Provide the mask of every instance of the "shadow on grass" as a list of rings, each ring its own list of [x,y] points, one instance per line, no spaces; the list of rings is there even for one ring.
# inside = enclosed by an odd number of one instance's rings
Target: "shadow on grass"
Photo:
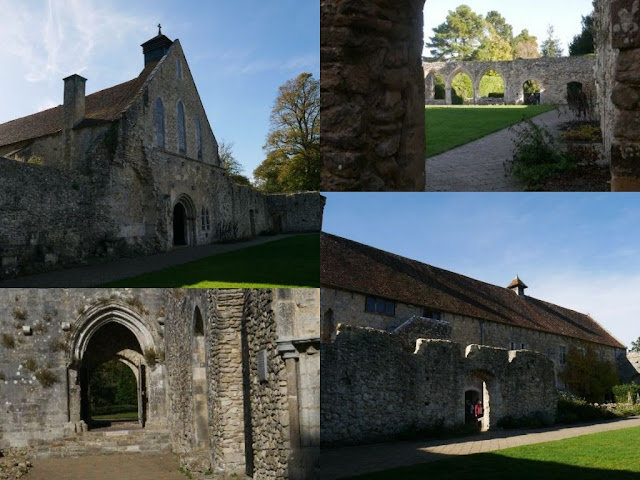
[[[569,465],[555,462],[510,458],[497,453],[482,453],[462,457],[456,456],[437,461],[348,478],[363,480],[389,480],[393,479],[414,480],[420,479],[455,480],[541,480],[571,479],[590,480],[630,480],[640,478],[640,464],[635,471],[612,470]]]
[[[103,285],[107,287],[195,287],[199,288],[218,287],[319,287],[319,235],[300,235],[206,258],[196,261]]]

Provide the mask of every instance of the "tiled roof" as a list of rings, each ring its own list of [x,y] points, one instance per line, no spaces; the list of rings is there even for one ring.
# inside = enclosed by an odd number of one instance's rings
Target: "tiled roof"
[[[76,128],[96,123],[112,121],[118,119],[122,111],[137,97],[143,84],[158,63],[154,62],[147,65],[138,77],[129,81],[100,91],[87,96],[85,100],[85,119]],[[0,124],[0,146],[8,145],[52,134],[61,131],[63,119],[63,109],[61,105],[38,113]]]
[[[321,286],[341,289],[383,297],[406,303],[490,321],[562,335],[618,348],[626,348],[593,319],[587,315],[527,296],[519,296],[509,289],[493,285],[336,236],[321,233]]]

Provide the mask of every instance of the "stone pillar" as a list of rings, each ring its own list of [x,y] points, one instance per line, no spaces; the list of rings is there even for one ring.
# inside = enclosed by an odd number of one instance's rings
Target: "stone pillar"
[[[448,105],[452,105],[452,87],[448,86],[450,87],[446,87],[445,96],[445,104]]]
[[[434,82],[435,74],[428,74],[425,80],[425,103],[426,103],[435,99],[435,80]]]
[[[620,0],[606,1],[602,0],[597,4],[599,33],[599,72],[602,121],[605,151],[610,152],[612,180],[611,187],[613,191],[640,191],[640,0]],[[614,72],[612,79],[609,72]]]
[[[423,44],[423,0],[372,0],[365,2],[358,0],[321,0],[321,99],[322,131],[321,154],[323,162],[321,173],[321,187],[323,191],[367,190],[374,191],[421,191],[425,187],[424,170],[425,166],[424,81],[421,59]]]

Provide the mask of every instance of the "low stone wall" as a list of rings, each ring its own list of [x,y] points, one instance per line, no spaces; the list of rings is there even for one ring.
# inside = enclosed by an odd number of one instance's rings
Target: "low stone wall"
[[[494,427],[500,419],[510,416],[518,417],[539,412],[553,420],[556,412],[556,395],[553,363],[542,355],[527,351],[513,351],[476,345],[469,345],[464,353],[461,345],[445,340],[418,340],[414,354],[403,349],[403,339],[388,333],[367,328],[342,326],[334,343],[322,345],[321,429],[323,445],[355,444],[388,440],[400,435],[443,425],[449,427],[465,422],[465,388],[474,377],[486,383],[489,399],[487,407],[490,427]]]
[[[418,191],[424,189],[424,89],[420,64],[423,45],[422,25],[424,0],[404,0],[401,8],[396,1],[386,0],[321,0],[321,68],[322,160],[321,183],[323,191],[363,190],[368,191],[409,190]]]
[[[266,196],[266,201],[271,218],[273,223],[279,223],[279,225],[271,225],[277,232],[280,228],[282,232],[291,233],[319,232],[322,227],[323,211],[326,200],[326,198],[316,192],[304,192],[306,193],[284,194],[275,194]]]

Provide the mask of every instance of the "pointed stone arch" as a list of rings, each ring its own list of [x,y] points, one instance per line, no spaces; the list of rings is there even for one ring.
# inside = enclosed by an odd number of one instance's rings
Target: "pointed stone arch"
[[[179,195],[173,204],[172,211],[172,216],[171,227],[172,237],[171,244],[174,246],[196,246],[196,210],[194,202],[189,195],[183,193]]]

